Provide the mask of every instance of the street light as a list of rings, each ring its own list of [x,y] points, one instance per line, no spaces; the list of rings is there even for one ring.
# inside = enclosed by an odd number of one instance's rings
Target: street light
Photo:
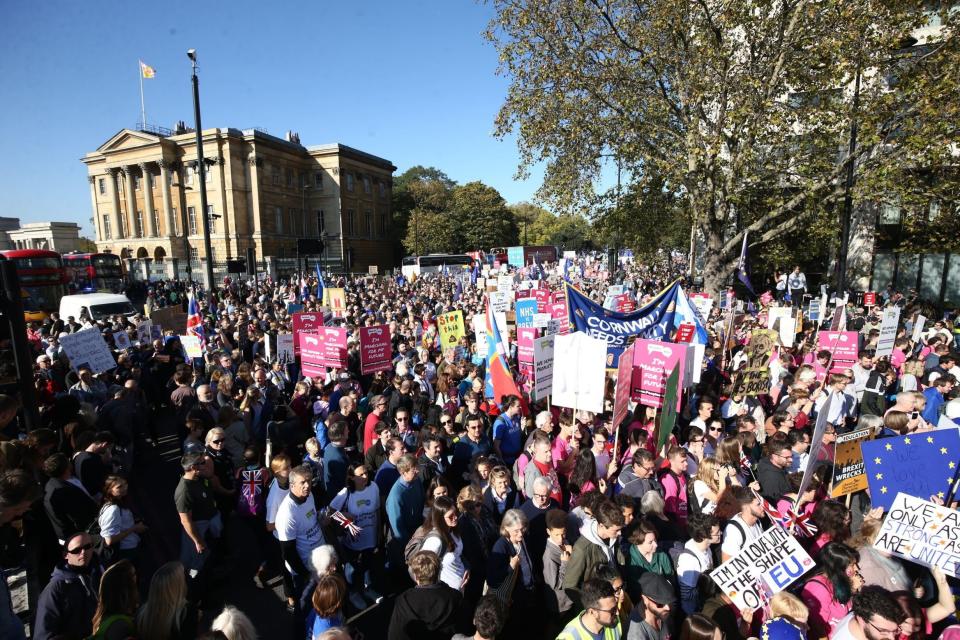
[[[213,294],[215,287],[215,282],[213,277],[212,252],[205,181],[206,171],[206,165],[203,153],[202,140],[202,131],[197,70],[197,62],[196,49],[187,49],[187,56],[191,60],[192,70],[192,83],[195,124],[197,161],[199,176],[200,210],[201,210],[203,240],[206,258],[205,273],[208,285],[208,293],[210,306],[214,306]]]

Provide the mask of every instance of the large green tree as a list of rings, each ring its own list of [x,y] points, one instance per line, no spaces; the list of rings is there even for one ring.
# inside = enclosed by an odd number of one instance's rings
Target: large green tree
[[[553,245],[565,249],[578,250],[590,246],[592,230],[589,221],[581,215],[569,213],[556,215],[539,206],[526,202],[521,202],[509,206],[517,221],[520,243],[527,245]]]
[[[518,241],[518,230],[517,221],[499,192],[495,189],[478,181],[474,181],[454,188],[451,201],[452,223],[456,225],[463,242],[459,247],[461,251],[480,249],[487,250],[492,247],[515,245]]]
[[[453,190],[457,184],[438,168],[416,165],[393,179],[392,206],[395,236],[398,241],[402,240],[403,248],[411,254],[449,251],[454,242],[451,231],[436,227],[437,221],[445,219],[443,214],[449,211]]]
[[[956,11],[940,15],[943,26],[934,40],[918,43],[907,40],[930,20],[909,0],[783,0],[772,2],[712,0],[490,0],[496,12],[487,33],[500,52],[501,70],[512,82],[496,123],[498,135],[518,134],[522,176],[531,165],[546,161],[545,179],[538,196],[555,210],[572,210],[585,204],[603,211],[623,193],[594,191],[604,166],[616,162],[635,190],[648,192],[658,183],[676,199],[706,243],[704,278],[708,289],[717,290],[733,271],[744,232],[753,248],[787,237],[827,211],[840,211],[850,164],[855,167],[856,198],[875,198],[905,188],[905,173],[956,164],[955,151],[960,140],[960,61]],[[858,140],[852,155],[847,147],[855,124]]]

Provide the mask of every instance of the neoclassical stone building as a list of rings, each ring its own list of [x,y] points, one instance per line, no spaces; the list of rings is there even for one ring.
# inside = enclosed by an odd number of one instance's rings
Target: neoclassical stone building
[[[396,168],[388,160],[339,144],[304,147],[292,132],[284,140],[255,129],[243,129],[204,129],[202,138],[206,166],[206,187],[213,262],[218,275],[228,258],[245,257],[252,246],[259,261],[275,264],[293,264],[297,238],[323,239],[325,246],[323,260],[330,270],[366,271],[371,264],[383,270],[396,266],[390,229],[392,176]],[[195,133],[182,126],[176,131],[123,129],[82,160],[87,167],[98,250],[120,254],[137,277],[181,277],[189,264],[196,273],[207,257],[204,252]]]

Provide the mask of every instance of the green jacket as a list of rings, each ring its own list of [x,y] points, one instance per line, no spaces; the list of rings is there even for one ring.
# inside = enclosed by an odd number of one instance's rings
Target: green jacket
[[[569,623],[557,637],[556,640],[590,640],[593,636],[585,627],[582,622],[581,618],[584,612],[580,613]],[[620,640],[622,636],[621,625],[618,617],[616,627],[610,628],[605,628],[603,636],[603,640]]]
[[[594,521],[588,531],[580,537],[574,545],[571,557],[567,564],[564,577],[563,588],[576,607],[581,606],[580,589],[585,581],[593,577],[594,571],[598,564],[609,564],[617,568],[625,564],[621,548],[616,542],[609,544],[598,538],[596,531],[596,525]]]
[[[630,545],[628,554],[622,572],[628,594],[635,603],[640,601],[639,579],[643,573],[651,572],[673,578],[674,570],[670,557],[667,553],[660,551],[655,552],[651,562],[647,562],[635,545]]]

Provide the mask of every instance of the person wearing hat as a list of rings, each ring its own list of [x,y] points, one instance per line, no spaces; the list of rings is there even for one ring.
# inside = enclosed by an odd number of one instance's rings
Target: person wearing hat
[[[646,572],[640,576],[641,601],[632,613],[627,640],[665,640],[670,638],[670,626],[667,622],[676,603],[676,591],[674,586],[667,577],[653,572]]]
[[[616,593],[610,582],[597,578],[591,578],[583,583],[581,594],[584,610],[566,625],[556,640],[579,640],[589,638],[602,638],[602,640],[620,640],[622,636],[622,630],[618,612]]]

